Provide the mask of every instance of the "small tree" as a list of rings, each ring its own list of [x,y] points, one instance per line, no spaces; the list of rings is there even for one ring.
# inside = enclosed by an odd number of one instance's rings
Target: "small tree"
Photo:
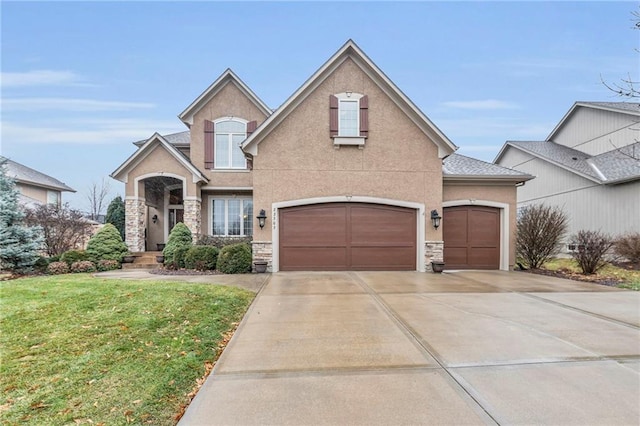
[[[109,183],[103,178],[100,183],[93,182],[88,189],[87,198],[89,205],[89,211],[91,219],[98,221],[103,210],[106,198],[109,192]]]
[[[86,240],[91,234],[92,228],[92,224],[83,217],[82,213],[76,210],[69,208],[68,204],[60,206],[48,204],[34,207],[26,210],[25,222],[31,226],[38,226],[42,228],[44,237],[44,249],[49,256],[58,256],[70,250],[83,246]]]
[[[111,201],[108,207],[105,219],[105,223],[110,223],[114,225],[119,232],[123,241],[125,238],[125,204],[120,195],[118,195]]]
[[[122,240],[118,231],[113,224],[106,224],[89,240],[86,252],[90,260],[97,264],[101,260],[113,260],[121,262],[123,257],[129,250]]]
[[[173,262],[174,258],[175,250],[179,247],[190,247],[192,244],[192,234],[188,227],[184,223],[178,222],[171,231],[169,235],[168,240],[165,247],[163,251],[165,262]]]
[[[41,228],[36,227],[24,226],[24,213],[18,202],[18,191],[13,180],[7,176],[5,166],[0,163],[0,268],[21,273],[30,271],[39,258],[39,251],[42,247],[43,240]]]
[[[565,213],[558,207],[547,206],[543,204],[527,206],[520,211],[517,221],[517,228],[516,245],[517,255],[522,258],[527,265],[533,269],[538,269],[549,259],[558,253],[561,246],[561,242],[567,231],[568,223],[568,219]]]
[[[571,254],[584,274],[593,274],[606,265],[605,256],[607,252],[613,245],[613,241],[611,237],[600,232],[594,231],[589,231],[581,230],[575,235],[571,237],[572,245],[575,245],[575,249],[571,251]]]

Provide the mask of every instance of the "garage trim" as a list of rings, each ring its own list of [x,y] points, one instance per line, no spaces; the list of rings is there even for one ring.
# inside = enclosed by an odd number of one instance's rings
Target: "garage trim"
[[[492,207],[500,209],[500,270],[509,271],[509,241],[510,231],[509,226],[510,208],[509,204],[485,200],[465,199],[463,200],[455,200],[443,202],[443,207],[470,206],[481,206]]]
[[[334,203],[361,203],[385,205],[410,208],[417,210],[416,218],[417,222],[416,227],[417,233],[416,240],[417,248],[416,259],[417,271],[421,272],[425,272],[425,208],[424,204],[397,200],[364,196],[333,196],[329,197],[322,197],[294,200],[272,203],[272,272],[279,272],[279,209],[289,207],[317,204]]]

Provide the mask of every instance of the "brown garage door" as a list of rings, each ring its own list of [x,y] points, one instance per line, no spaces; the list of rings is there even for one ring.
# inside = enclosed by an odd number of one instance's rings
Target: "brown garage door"
[[[498,208],[469,206],[460,206],[444,208],[443,221],[444,259],[446,269],[499,269],[500,245],[500,212]]]
[[[416,211],[412,209],[390,206],[355,203],[329,203],[281,209],[279,213],[279,258],[281,270],[416,270]]]

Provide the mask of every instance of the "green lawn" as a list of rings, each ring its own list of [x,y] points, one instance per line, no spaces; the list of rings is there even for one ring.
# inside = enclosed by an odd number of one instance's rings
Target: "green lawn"
[[[611,264],[608,264],[595,274],[590,276],[581,276],[587,279],[591,279],[594,281],[601,280],[607,280],[619,282],[617,286],[621,288],[625,288],[637,291],[640,291],[640,271],[636,270],[625,269]],[[562,270],[572,274],[581,274],[581,270],[573,259],[563,258],[557,258],[546,262],[543,266],[544,269],[555,271]]]
[[[254,297],[253,292],[231,287],[170,282],[126,281],[96,278],[86,274],[28,278],[0,282],[0,388],[2,392],[0,403],[0,418],[3,424],[29,424],[46,425],[79,424],[107,425],[130,424],[172,425],[205,369],[205,363],[216,360],[225,333],[233,329],[243,316]]]

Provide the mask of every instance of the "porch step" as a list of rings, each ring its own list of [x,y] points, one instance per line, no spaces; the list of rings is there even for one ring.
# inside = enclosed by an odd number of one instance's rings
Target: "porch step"
[[[162,251],[149,251],[145,252],[141,252],[131,253],[132,256],[134,256],[134,263],[122,263],[122,269],[153,269],[158,268],[160,264],[158,264],[156,260],[156,256],[162,255]]]

